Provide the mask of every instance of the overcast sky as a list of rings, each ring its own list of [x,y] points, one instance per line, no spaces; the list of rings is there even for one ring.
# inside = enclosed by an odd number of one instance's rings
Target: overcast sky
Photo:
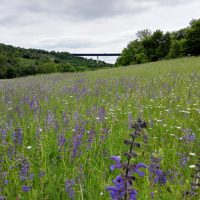
[[[148,28],[152,30],[160,29],[164,31],[171,31],[186,27],[192,19],[196,19],[200,18],[200,0],[14,0],[10,1],[6,0],[0,0],[0,43],[4,43],[27,48],[35,48],[60,51],[66,51],[76,53],[120,53],[129,41],[136,39],[136,31]],[[114,61],[113,58],[108,58],[107,61]]]

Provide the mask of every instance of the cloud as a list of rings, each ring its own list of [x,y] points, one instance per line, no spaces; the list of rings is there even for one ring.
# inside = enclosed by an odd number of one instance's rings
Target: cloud
[[[199,0],[111,0],[35,0],[13,0],[10,2],[7,0],[0,0],[0,42],[28,48],[38,48],[50,50],[58,50],[74,52],[120,52],[126,46],[128,42],[135,39],[135,33],[139,30],[146,28],[153,30],[157,29],[168,30],[176,30],[180,28],[186,27],[191,19],[199,17],[199,10],[200,4]]]
[[[151,9],[157,6],[171,6],[171,7],[180,5],[188,3],[187,4],[197,1],[198,0],[189,0],[191,1],[183,0],[121,0],[83,0],[79,1],[73,0],[18,0],[12,0],[12,3],[10,3],[6,0],[1,0],[0,13],[0,21],[1,25],[13,25],[17,26],[24,25],[31,23],[34,23],[39,20],[44,21],[45,19],[54,20],[62,20],[83,21],[87,20],[90,21],[102,19],[107,19],[113,17],[127,15],[131,16],[135,16],[141,13],[146,12]]]
[[[105,18],[122,15],[133,14],[135,15],[142,12],[146,11],[149,7],[148,1],[139,1],[125,0],[127,1],[121,0],[83,0],[79,1],[67,0],[44,0],[40,1],[32,0],[12,0],[12,4],[5,0],[1,0],[1,5],[0,9],[1,13],[0,16],[1,20],[10,23],[11,21],[6,18],[2,19],[2,16],[8,16],[12,19],[15,14],[15,20],[24,20],[20,17],[23,16],[26,18],[26,15],[38,15],[42,18],[46,16],[50,17],[61,18],[67,18],[73,20],[94,20],[102,18]]]

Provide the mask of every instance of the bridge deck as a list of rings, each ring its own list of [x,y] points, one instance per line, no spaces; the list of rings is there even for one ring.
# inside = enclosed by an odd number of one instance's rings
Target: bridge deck
[[[71,55],[78,56],[119,56],[122,54],[120,53],[71,53]]]

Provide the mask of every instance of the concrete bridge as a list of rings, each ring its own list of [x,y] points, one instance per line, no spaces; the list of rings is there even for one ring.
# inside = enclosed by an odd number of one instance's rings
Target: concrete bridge
[[[97,57],[97,64],[99,61],[99,57],[102,56],[106,56],[104,57],[111,56],[119,56],[122,54],[120,53],[71,53],[71,55],[78,56],[93,56]]]

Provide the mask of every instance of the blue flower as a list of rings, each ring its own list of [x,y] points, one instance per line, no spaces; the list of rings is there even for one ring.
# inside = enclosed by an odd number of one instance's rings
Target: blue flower
[[[72,200],[75,199],[75,194],[74,189],[75,181],[73,179],[69,180],[71,179],[67,179],[65,183],[66,193],[68,193],[68,194],[71,200],[72,198]]]
[[[31,188],[30,186],[23,185],[22,187],[22,191],[25,192],[29,192]]]
[[[111,186],[107,187],[107,190],[110,191],[111,198],[114,200],[119,200],[123,198],[125,194],[125,185],[124,180],[121,176],[117,176],[114,180],[113,182],[115,185],[116,186]]]
[[[136,190],[132,189],[132,191],[130,193],[130,200],[136,200],[137,192]]]
[[[136,173],[140,176],[142,177],[146,174],[138,169],[143,168],[147,168],[147,166],[143,163],[139,163],[137,164],[136,165],[136,166],[134,170],[134,173]]]
[[[121,161],[121,157],[119,156],[113,156],[112,155],[111,160],[113,160],[117,163],[115,165],[111,165],[110,168],[111,172],[112,171],[117,168],[121,168],[122,166]]]

